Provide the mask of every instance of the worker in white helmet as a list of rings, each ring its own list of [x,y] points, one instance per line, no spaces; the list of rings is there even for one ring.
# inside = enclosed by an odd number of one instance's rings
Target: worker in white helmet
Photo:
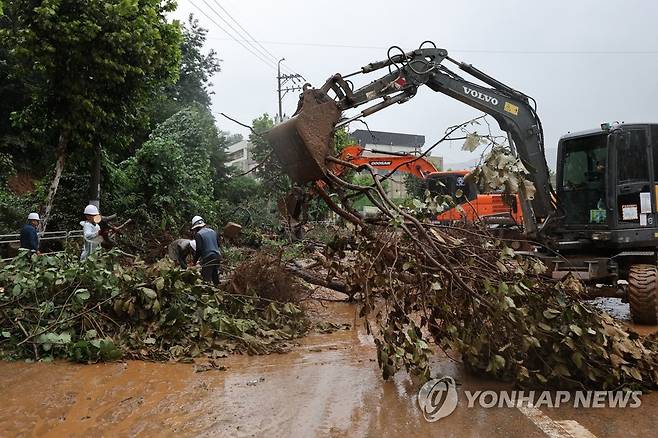
[[[99,234],[100,230],[99,224],[101,220],[100,212],[96,206],[90,204],[85,207],[84,212],[85,220],[80,222],[80,224],[83,228],[83,249],[80,260],[85,260],[98,249],[103,239]]]
[[[194,256],[194,263],[201,261],[201,272],[203,279],[216,285],[219,283],[219,271],[220,259],[219,238],[217,233],[212,229],[207,227],[202,217],[196,215],[192,220],[192,230],[196,244],[196,248]]]
[[[175,262],[179,265],[181,269],[188,269],[187,261],[188,257],[194,257],[196,249],[196,242],[197,241],[183,238],[181,238],[173,241],[169,246],[168,250],[168,254],[171,260]]]
[[[40,220],[39,214],[35,212],[29,214],[27,218],[27,222],[22,228],[20,234],[20,247],[27,249],[32,252],[39,254],[39,240],[37,228],[38,228]]]

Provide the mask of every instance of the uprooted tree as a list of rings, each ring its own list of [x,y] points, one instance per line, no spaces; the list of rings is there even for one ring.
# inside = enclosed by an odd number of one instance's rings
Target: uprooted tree
[[[28,359],[45,360],[64,358],[80,362],[92,362],[116,359],[120,357],[153,360],[186,360],[204,354],[214,356],[236,351],[258,354],[285,350],[287,342],[306,333],[310,325],[305,314],[294,302],[299,296],[273,293],[272,278],[279,280],[278,288],[295,284],[282,268],[280,259],[270,255],[262,255],[257,259],[262,271],[248,278],[240,276],[231,279],[229,287],[217,288],[202,281],[197,271],[175,269],[171,262],[164,260],[152,265],[115,250],[110,252],[98,252],[82,263],[75,254],[65,253],[49,256],[36,256],[24,251],[9,264],[0,267],[0,358],[4,360]]]
[[[541,275],[547,268],[537,259],[518,255],[500,238],[494,237],[484,226],[440,225],[425,219],[443,211],[446,205],[454,205],[454,200],[448,195],[433,196],[429,193],[424,201],[417,200],[413,209],[402,208],[387,197],[382,185],[387,176],[366,165],[358,168],[372,174],[372,184],[365,186],[348,182],[328,173],[324,185],[311,187],[348,225],[352,235],[343,233],[327,246],[323,263],[329,280],[339,279],[348,284],[350,296],[359,293],[363,300],[362,314],[375,337],[379,364],[386,379],[403,367],[422,378],[430,378],[431,343],[435,344],[449,356],[458,356],[468,370],[528,387],[543,386],[555,388],[651,389],[658,387],[658,350],[655,337],[640,337],[582,300],[583,285],[572,276],[560,282]],[[527,171],[506,146],[492,142],[491,151],[475,174],[481,186],[515,192],[531,198],[533,186],[526,179]],[[355,195],[366,196],[380,211],[379,218],[366,220],[350,204]],[[466,147],[493,139],[468,135]],[[329,157],[329,161],[356,169],[352,164]]]

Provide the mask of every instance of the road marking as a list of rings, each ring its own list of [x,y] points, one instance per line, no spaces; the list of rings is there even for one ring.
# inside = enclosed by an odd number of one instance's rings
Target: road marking
[[[596,436],[575,420],[565,420],[561,421],[555,421],[571,434],[571,436],[578,438],[596,438]]]
[[[590,432],[576,421],[572,420],[560,421],[555,421],[546,415],[537,408],[530,406],[520,406],[516,408],[522,413],[550,438],[597,438]]]

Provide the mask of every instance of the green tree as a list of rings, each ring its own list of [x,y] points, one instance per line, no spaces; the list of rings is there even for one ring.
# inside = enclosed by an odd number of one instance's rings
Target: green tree
[[[337,129],[334,135],[334,144],[336,152],[340,152],[347,146],[357,143],[357,141],[349,135],[349,132],[343,127]]]
[[[175,9],[175,2],[167,0],[7,0],[4,11],[10,24],[0,30],[0,47],[7,51],[12,77],[29,79],[30,101],[26,107],[12,114],[13,121],[32,130],[46,144],[56,143],[56,166],[42,223],[45,227],[65,164],[67,155],[74,150],[83,156],[93,156],[95,162],[90,197],[97,199],[99,190],[101,148],[121,148],[129,142],[134,128],[145,122],[143,106],[161,86],[176,79],[180,55],[180,24],[167,22],[166,14]]]
[[[160,227],[161,233],[167,229],[180,227],[196,214],[200,214],[209,219],[217,216],[218,204],[216,200],[215,187],[217,181],[226,181],[227,169],[223,166],[224,160],[215,161],[218,155],[223,153],[223,145],[212,117],[205,109],[195,106],[179,111],[156,128],[149,139],[132,157],[115,167],[111,178],[113,198],[110,202],[119,211],[145,223],[146,228]]]
[[[222,136],[224,140],[225,146],[227,147],[237,143],[243,140],[243,138],[242,134],[238,133],[232,133],[225,131],[220,131],[220,136]]]
[[[290,189],[291,185],[290,181],[282,169],[268,142],[262,134],[274,126],[274,120],[266,113],[261,116],[253,120],[252,125],[253,132],[249,135],[249,142],[254,145],[253,152],[254,160],[261,164],[255,171],[256,176],[263,182],[263,188],[271,195],[277,198],[285,193]]]
[[[182,36],[180,45],[181,57],[177,82],[162,87],[161,92],[157,94],[150,104],[150,121],[152,127],[162,122],[181,110],[192,105],[199,105],[209,110],[211,103],[211,79],[213,75],[221,71],[220,65],[221,61],[213,49],[204,54],[204,47],[207,37],[207,29],[200,27],[198,21],[191,14],[186,25],[181,26]],[[146,139],[150,130],[146,130],[141,134]]]
[[[210,97],[212,93],[208,88],[213,85],[209,81],[213,75],[221,71],[220,64],[221,60],[217,58],[217,53],[212,49],[204,54],[203,49],[207,36],[207,30],[199,26],[198,21],[190,13],[187,26],[183,26],[183,37],[181,47],[181,59],[179,79],[173,86],[169,87],[168,95],[182,105],[199,104],[206,108],[210,108]]]

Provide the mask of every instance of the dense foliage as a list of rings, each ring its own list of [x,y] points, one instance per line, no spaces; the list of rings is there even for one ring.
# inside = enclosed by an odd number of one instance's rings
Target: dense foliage
[[[140,244],[127,248],[132,251],[148,250],[154,244],[153,239],[165,241],[175,235],[186,234],[189,220],[194,214],[203,214],[211,223],[219,225],[228,220],[246,220],[243,214],[233,217],[237,201],[258,205],[250,200],[260,196],[259,184],[247,177],[230,179],[231,170],[226,167],[225,147],[242,139],[240,135],[218,130],[210,111],[210,78],[221,69],[216,51],[203,51],[207,33],[191,15],[189,22],[180,28],[182,36],[178,45],[180,59],[176,58],[175,68],[157,81],[143,84],[145,93],[133,108],[140,115],[134,117],[129,113],[121,114],[126,120],[111,130],[112,142],[102,142],[97,134],[89,135],[90,143],[101,144],[99,176],[102,180],[101,204],[104,214],[117,213],[123,219],[130,217],[140,224],[132,240]],[[29,211],[42,211],[49,192],[49,183],[57,173],[53,171],[56,155],[53,146],[57,140],[41,129],[39,138],[29,125],[10,124],[10,115],[24,110],[30,104],[28,88],[40,85],[29,75],[17,75],[20,65],[8,46],[0,45],[0,159],[3,168],[0,174],[0,230],[6,232],[17,231]],[[55,194],[49,229],[77,229],[81,210],[90,200],[89,188],[94,175],[92,163],[98,159],[94,154],[71,143],[68,150],[76,159],[69,160],[60,180],[61,189]],[[17,33],[31,26],[29,21],[14,23],[8,28],[9,20],[0,20],[0,30]],[[122,3],[135,14],[122,15],[122,20],[131,20],[158,2],[145,2],[136,12],[130,2]],[[10,181],[24,179],[32,187],[27,191],[17,191]],[[137,48],[132,48],[116,63],[131,64]],[[88,129],[101,129],[100,124],[115,122],[106,118],[98,118]],[[64,26],[71,20],[67,14],[60,14],[59,21],[58,26]],[[116,93],[112,105],[122,105],[123,94]],[[158,54],[162,63],[175,47]],[[171,32],[177,31],[179,23],[165,24]],[[75,43],[84,47],[86,36],[75,36],[82,39]],[[153,46],[159,53],[160,44],[168,43],[164,40]],[[163,20],[156,13],[148,20]],[[58,7],[67,8],[70,2],[64,2]],[[118,42],[124,41],[120,34],[115,36]],[[169,7],[169,3],[161,2],[161,8]],[[142,62],[150,62],[148,57],[141,57]],[[90,5],[90,15],[97,5]],[[98,27],[103,28],[106,22],[99,22]],[[129,135],[123,141],[119,138],[124,134]],[[132,77],[126,73],[125,81]]]
[[[42,145],[56,148],[57,161],[42,224],[45,226],[68,154],[74,151],[81,155],[79,160],[94,164],[90,186],[90,199],[99,199],[101,149],[124,148],[130,142],[134,128],[145,122],[143,107],[162,85],[175,80],[180,57],[180,26],[167,21],[166,14],[176,7],[170,0],[120,1],[88,0],[47,0],[40,2],[29,0],[13,0],[6,3],[4,11],[7,25],[0,28],[0,43],[9,68],[9,77],[20,81],[27,98],[26,104],[11,113],[12,121],[32,133]]]
[[[164,15],[175,8],[173,2],[158,0],[138,1],[62,0],[48,0],[36,3],[30,0],[11,0],[5,6],[6,21],[12,23],[0,29],[0,41],[7,54],[12,77],[25,78],[31,94],[29,105],[13,114],[15,120],[52,138],[66,132],[71,142],[80,146],[91,146],[99,142],[105,145],[121,143],[138,121],[140,108],[159,85],[175,79],[180,55],[179,45],[180,31],[177,23],[168,23]]]
[[[24,253],[0,269],[0,356],[4,359],[32,358],[41,360],[62,357],[82,362],[114,359],[122,357],[164,360],[198,356],[202,353],[219,354],[236,350],[259,354],[281,349],[287,341],[305,333],[308,325],[303,312],[294,304],[265,300],[258,296],[258,287],[231,294],[203,283],[196,271],[175,269],[166,260],[150,266],[138,260],[122,257],[119,252],[97,254],[85,262],[79,262],[77,255],[62,253],[55,256],[34,256]]]
[[[195,214],[202,214],[210,218],[216,215],[216,208],[213,181],[225,178],[226,172],[222,159],[217,157],[223,153],[218,134],[213,118],[202,108],[189,107],[175,114],[157,127],[147,142],[135,152],[135,156],[119,164],[114,171],[111,179],[115,196],[111,206],[127,215],[141,221],[146,226],[155,224],[160,227],[167,228],[186,222]]]
[[[364,300],[362,314],[373,317],[367,321],[375,336],[379,362],[384,378],[389,378],[402,367],[424,378],[430,378],[431,344],[435,344],[450,356],[462,361],[469,370],[523,386],[580,389],[655,389],[658,385],[658,350],[655,336],[643,338],[582,301],[583,285],[573,277],[557,282],[543,275],[546,268],[539,260],[516,253],[483,227],[436,224],[422,219],[440,213],[450,198],[428,194],[424,202],[416,199],[412,208],[402,207],[388,198],[375,168],[369,168],[373,185],[358,186],[333,178],[330,187],[342,203],[331,207],[351,225],[328,245],[320,261],[330,274],[326,277],[348,283],[350,295],[360,294]],[[507,189],[531,194],[532,184],[524,179],[525,171],[503,148],[493,148],[479,173],[485,184],[505,184]],[[344,201],[356,194],[365,195],[380,211],[379,217],[367,222]]]

